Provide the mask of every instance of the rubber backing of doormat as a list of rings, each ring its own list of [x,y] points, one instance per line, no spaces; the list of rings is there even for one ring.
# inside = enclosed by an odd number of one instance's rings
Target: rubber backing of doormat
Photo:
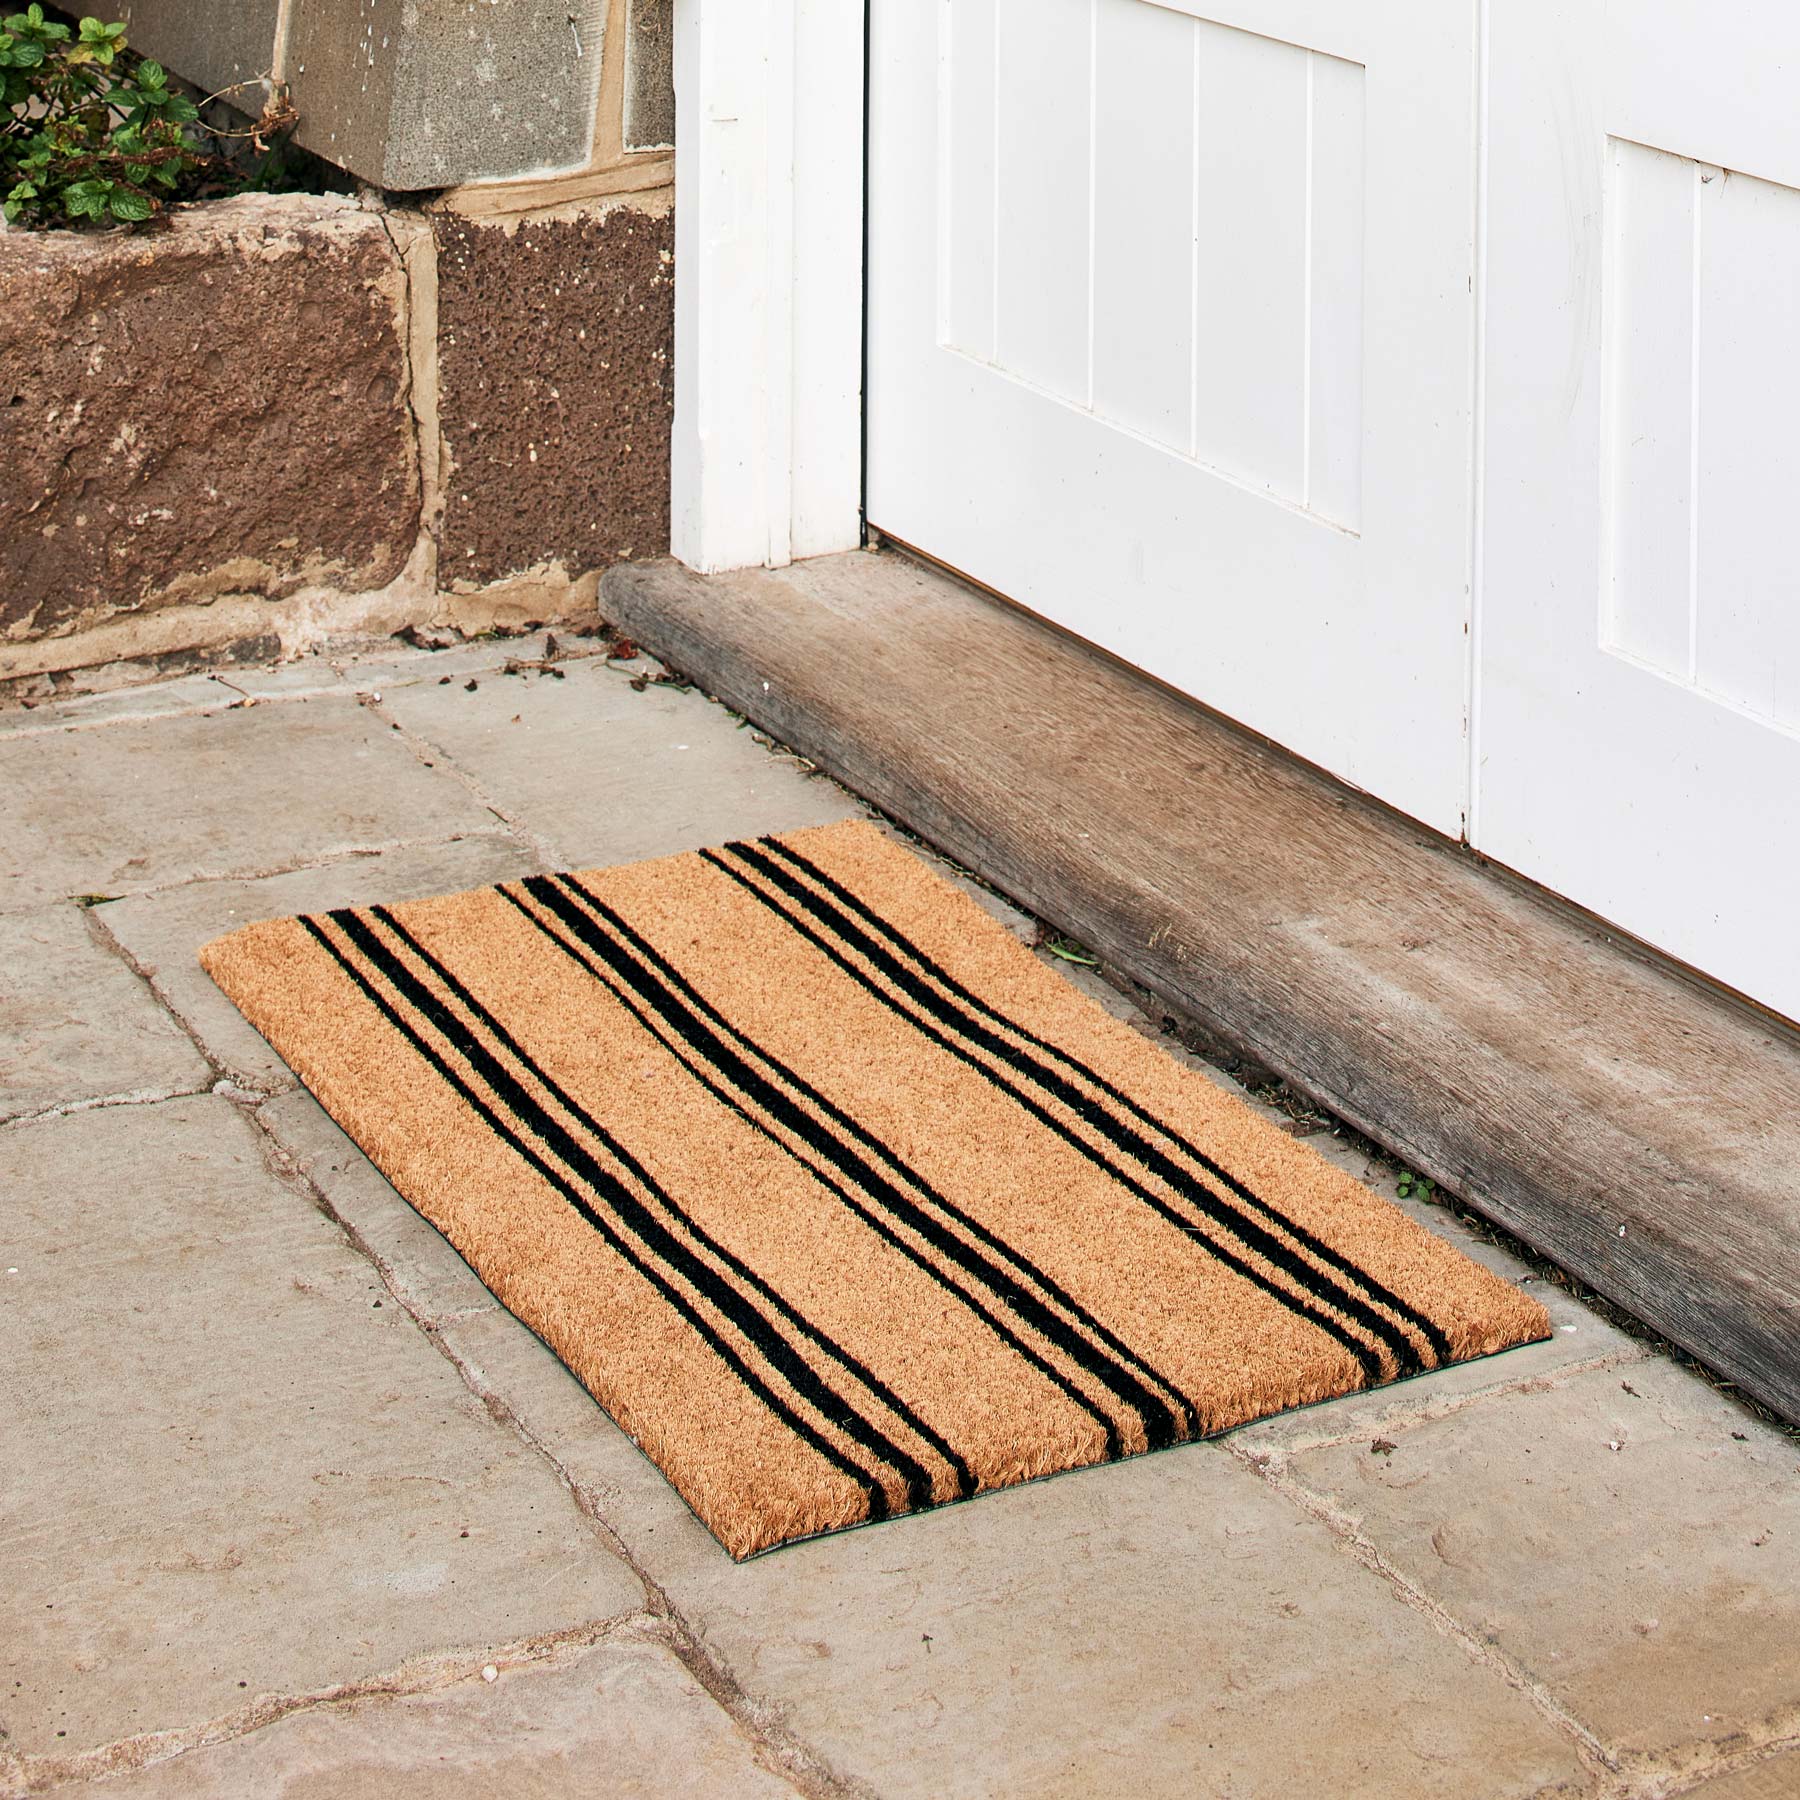
[[[526,879],[460,895],[252,925],[206,947],[202,963],[353,1139],[661,1469],[732,1556],[1221,1431],[1251,1419],[1547,1336],[1543,1308],[1081,995],[975,904],[871,825],[854,822],[627,867]]]

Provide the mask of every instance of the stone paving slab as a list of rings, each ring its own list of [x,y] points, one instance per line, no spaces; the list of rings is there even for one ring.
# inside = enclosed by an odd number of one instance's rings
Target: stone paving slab
[[[0,871],[0,911],[79,894],[126,894],[193,878],[278,869],[348,851],[493,829],[495,818],[446,772],[426,768],[398,736],[351,697],[331,696],[194,716],[116,724],[100,730],[17,736],[0,742],[0,837],[10,852]]]
[[[474,676],[478,682],[509,664],[530,665],[548,659],[553,643],[564,680],[577,662],[595,657],[605,641],[575,630],[560,627],[552,631],[538,631],[523,636],[480,638],[434,650],[394,647],[342,663],[342,680],[348,689],[374,698],[404,687],[459,684]],[[538,671],[502,678],[535,686]]]
[[[60,1093],[185,1047],[184,1080],[208,1079],[173,1018],[139,1042],[154,997],[108,950],[115,941],[257,1108],[210,1096],[81,1112],[0,1128],[0,1521],[0,1794],[10,1752],[63,1757],[150,1730],[224,1739],[106,1784],[129,1794],[763,1793],[789,1745],[808,1794],[1333,1796],[1800,1800],[1799,1559],[1800,1451],[1550,1285],[1551,1342],[1172,1451],[732,1564],[650,1463],[299,1088],[193,961],[200,942],[252,917],[463,888],[537,867],[618,861],[851,815],[857,802],[764,749],[722,709],[589,656],[550,676],[498,672],[543,653],[536,637],[231,674],[256,705],[202,678],[0,718],[0,830],[24,846],[0,881],[0,953],[34,992],[0,1027]],[[666,1597],[735,1708],[725,1712],[672,1655],[610,1533]],[[1435,1206],[1404,1207],[1512,1280],[1533,1273]],[[1314,1146],[1391,1195],[1393,1171],[1323,1134]],[[1131,1005],[1075,964],[1053,964],[1123,1017]],[[126,895],[85,915],[59,901],[70,892]],[[1028,938],[1032,921],[984,891],[983,904]],[[1592,1737],[1617,1748],[1622,1776],[1598,1771]]]
[[[305,1693],[392,1667],[427,1650],[504,1643],[637,1611],[642,1585],[595,1537],[552,1472],[480,1404],[333,1225],[264,1167],[255,1130],[227,1101],[205,1097],[150,1106],[111,1107],[12,1128],[1,1137],[9,1172],[0,1279],[0,1367],[7,1369],[7,1453],[0,1459],[7,1579],[0,1587],[0,1724],[11,1752],[54,1755],[219,1716],[261,1694]]]
[[[861,815],[862,808],[827,780],[802,778],[792,764],[769,757],[748,728],[737,730],[727,715],[699,694],[653,685],[634,693],[625,672],[592,659],[570,666],[563,681],[540,677],[482,677],[473,693],[458,683],[409,686],[384,694],[380,710],[454,761],[502,813],[547,844],[563,868],[639,860],[720,843],[748,832],[780,832]]]
[[[1571,1745],[1500,1676],[1475,1662],[1224,1450],[1203,1444],[1031,1484],[937,1511],[804,1543],[735,1566],[652,1467],[529,1333],[501,1312],[452,1322],[443,1339],[482,1391],[495,1391],[608,1521],[728,1673],[841,1774],[887,1796],[1324,1796],[1394,1800],[1446,1794],[1445,1770],[1481,1768],[1483,1800],[1585,1780]]]
[[[108,1096],[157,1095],[210,1086],[212,1074],[188,1037],[129,968],[94,938],[83,910],[67,902],[0,917],[0,1121],[79,1101]]]
[[[468,1680],[435,1692],[328,1705],[294,1714],[260,1731],[108,1783],[104,1792],[121,1800],[457,1800],[649,1800],[678,1793],[688,1800],[773,1800],[793,1793],[787,1783],[757,1764],[753,1748],[669,1650],[642,1635],[621,1635],[595,1647],[537,1664],[501,1669],[494,1681]]]
[[[196,713],[242,709],[246,698],[253,703],[342,691],[345,683],[334,664],[323,655],[311,654],[287,663],[263,667],[248,666],[111,689],[44,703],[0,708],[0,739]]]
[[[538,871],[537,857],[487,815],[489,830],[441,844],[405,847],[374,857],[352,857],[261,879],[190,884],[97,907],[94,916],[149,977],[166,1004],[194,1031],[209,1053],[235,1080],[259,1090],[285,1088],[294,1081],[285,1064],[212,982],[198,962],[198,950],[213,938],[257,920],[342,906],[401,901],[477,887]]]
[[[1800,1795],[1800,1753],[1770,1759],[1708,1782],[1698,1788],[1688,1790],[1696,1800],[1796,1800]]]
[[[460,1315],[498,1311],[499,1303],[448,1241],[397,1192],[308,1092],[296,1087],[259,1107],[257,1117],[303,1178],[314,1184],[333,1214],[377,1264],[403,1304],[425,1323],[439,1325]]]
[[[1338,1550],[1331,1538],[1214,1449],[1201,1447],[1029,1486],[916,1519],[916,1529],[801,1546],[735,1570],[713,1551],[655,1571],[692,1626],[746,1688],[779,1704],[788,1723],[837,1768],[892,1795],[1054,1794],[1420,1796],[1439,1793],[1444,1769],[1479,1770],[1492,1800],[1581,1777],[1572,1746],[1494,1673],[1471,1662]],[[1357,1645],[1354,1679],[1341,1661],[1349,1644]]]
[[[1297,1455],[1288,1466],[1293,1478],[1352,1520],[1386,1559],[1478,1634],[1500,1646],[1608,1743],[1639,1758],[1666,1755],[1684,1745],[1768,1741],[1800,1726],[1800,1449],[1679,1368],[1655,1359],[1492,1397],[1482,1407],[1392,1430],[1395,1448],[1381,1455],[1359,1442]]]

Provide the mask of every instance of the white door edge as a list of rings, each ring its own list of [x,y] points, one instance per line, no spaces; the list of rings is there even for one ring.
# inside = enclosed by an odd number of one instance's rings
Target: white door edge
[[[865,20],[855,0],[675,0],[676,137],[674,422],[671,449],[671,551],[699,573],[763,566],[855,548],[861,543]]]

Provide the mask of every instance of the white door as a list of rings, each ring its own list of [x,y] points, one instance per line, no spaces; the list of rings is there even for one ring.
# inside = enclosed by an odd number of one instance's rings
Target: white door
[[[1793,1018],[1800,1016],[1800,9],[1786,0],[1511,0],[1493,9],[1491,49],[1484,562],[1479,608],[1474,839],[1486,852]]]
[[[873,0],[871,55],[868,513],[871,522],[1448,833],[1464,829],[1469,759],[1465,733],[1472,504],[1476,6],[1467,0]]]

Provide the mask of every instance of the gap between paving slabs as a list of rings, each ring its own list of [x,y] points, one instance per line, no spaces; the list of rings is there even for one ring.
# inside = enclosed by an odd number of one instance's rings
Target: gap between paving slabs
[[[869,1800],[869,1789],[840,1775],[783,1722],[780,1709],[756,1700],[696,1631],[607,1511],[617,1496],[599,1492],[572,1470],[555,1446],[508,1398],[504,1384],[491,1379],[469,1352],[460,1328],[470,1321],[493,1322],[512,1343],[524,1338],[541,1351],[537,1341],[503,1311],[451,1246],[402,1200],[309,1095],[296,1088],[285,1094],[239,1102],[262,1136],[270,1167],[330,1219],[375,1269],[392,1298],[447,1360],[499,1427],[512,1433],[548,1465],[601,1543],[631,1571],[643,1588],[648,1625],[749,1742],[760,1765],[777,1774],[806,1800]],[[399,1224],[415,1244],[415,1267],[404,1271],[364,1228],[372,1212],[391,1233]],[[662,1487],[662,1477],[645,1461],[645,1472]],[[324,1175],[319,1167],[328,1157],[336,1157]]]

